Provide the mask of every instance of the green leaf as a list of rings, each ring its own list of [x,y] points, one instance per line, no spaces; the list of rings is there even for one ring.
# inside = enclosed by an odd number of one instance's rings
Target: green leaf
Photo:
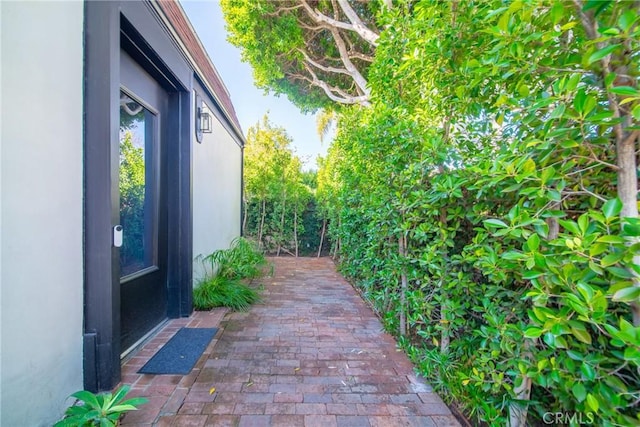
[[[627,86],[615,86],[610,89],[610,92],[616,94],[616,95],[627,96],[640,97],[640,91],[637,89],[633,87]]]
[[[640,349],[637,347],[629,347],[625,349],[624,354],[624,359],[628,361],[634,362],[637,366],[640,366]]]
[[[536,164],[534,160],[530,158],[528,158],[524,164],[522,169],[523,173],[530,174],[536,171]]]
[[[540,176],[542,184],[545,185],[549,182],[549,180],[555,176],[556,172],[555,168],[553,166],[549,166],[549,167],[543,169]]]
[[[539,271],[533,270],[528,270],[524,272],[523,271],[522,277],[527,280],[531,280],[541,276],[545,274],[544,273]]]
[[[584,3],[583,10],[585,12],[589,10],[595,9],[594,14],[596,17],[602,12],[608,8],[612,2],[612,0],[588,0]]]
[[[561,194],[559,191],[551,189],[551,190],[548,191],[548,195],[551,200],[556,201],[561,201]]]
[[[138,408],[137,409],[134,405],[128,404],[119,404],[121,405],[116,405],[111,407],[109,411],[110,412],[121,412],[137,410]]]
[[[585,400],[586,396],[587,395],[586,390],[583,384],[579,382],[576,382],[572,388],[572,392],[573,394],[579,402],[581,402]]]
[[[565,7],[563,3],[560,1],[556,1],[553,5],[550,11],[550,13],[552,20],[553,24],[556,25],[561,21],[564,15],[564,11]]]
[[[580,73],[576,73],[571,76],[571,77],[567,83],[566,89],[569,91],[574,91],[577,87],[580,81],[581,81],[582,76]],[[561,4],[560,2],[556,4]]]
[[[484,220],[483,222],[486,228],[508,228],[508,225],[502,221],[497,219],[487,219],[489,220]]]
[[[634,10],[628,10],[619,17],[618,21],[618,25],[624,32],[628,32],[636,21],[638,17]]]
[[[498,22],[498,27],[501,31],[506,33],[509,29],[509,22],[511,15],[509,12],[505,12],[500,18]]]
[[[558,220],[559,224],[565,229],[574,234],[579,235],[580,235],[580,231],[577,224],[574,222],[570,220]]]
[[[53,427],[77,427],[83,424],[80,424],[80,421],[76,419],[76,417],[65,418],[55,423]]]
[[[581,367],[580,369],[583,376],[586,380],[594,380],[596,376],[596,372],[595,370],[590,364],[586,363],[582,363]]]
[[[602,211],[606,218],[609,219],[618,216],[622,209],[623,205],[619,198],[615,198],[605,202],[602,208]]]
[[[631,286],[626,288],[619,290],[614,294],[612,298],[614,301],[627,302],[636,302],[640,301],[640,287]]]
[[[603,258],[601,260],[601,266],[606,268],[607,267],[611,266],[617,263],[624,257],[624,253],[622,252],[614,252],[616,253],[611,253]]]
[[[549,117],[549,121],[550,120],[556,119],[562,117],[566,109],[565,104],[560,104],[553,110]]]
[[[598,412],[599,406],[598,400],[590,393],[588,393],[586,398],[588,406],[595,412]]]
[[[623,244],[626,242],[625,241],[622,237],[613,235],[606,235],[597,239],[596,242],[614,244]]]
[[[589,284],[581,282],[579,282],[576,286],[577,289],[583,298],[585,302],[590,303],[593,298],[594,294],[594,290],[593,289]]]
[[[532,339],[540,337],[544,331],[540,328],[539,328],[531,326],[526,328],[524,332],[524,336],[527,338],[531,338]]]
[[[576,94],[573,101],[574,109],[582,116],[586,115],[587,114],[583,114],[584,106],[586,98],[586,93],[583,87]]]
[[[104,418],[100,420],[100,427],[113,427],[115,426],[115,422],[106,418]]]
[[[571,350],[567,350],[566,352],[570,359],[577,361],[581,361],[583,360],[583,356],[579,353],[575,351]]]
[[[620,30],[619,29],[614,27],[609,27],[611,28],[601,29],[598,30],[601,34],[609,36],[616,36],[620,34]]]
[[[611,266],[607,268],[607,271],[617,278],[628,279],[632,278],[634,277],[632,273],[628,269],[621,267],[615,267]]]
[[[623,225],[623,230],[627,236],[633,236],[635,237],[640,236],[640,222],[638,218],[625,218]]]
[[[572,335],[580,341],[586,344],[591,345],[592,341],[590,334],[586,330],[582,330],[572,327],[571,329]]]
[[[111,399],[110,398],[111,404],[117,403],[123,399],[129,391],[131,386],[127,385],[123,385],[121,388],[116,391]]]
[[[616,50],[621,46],[617,44],[615,44],[606,47],[602,49],[596,51],[590,55],[588,61],[587,60],[587,65],[591,65],[592,63],[602,59],[610,54]]]
[[[589,269],[596,273],[596,274],[600,275],[604,274],[604,270],[602,268],[592,261],[589,261],[588,266],[589,264]]]
[[[505,259],[506,260],[521,260],[527,258],[528,258],[528,256],[518,251],[514,250],[510,251],[508,251],[502,254],[501,258]]]
[[[537,251],[540,245],[540,237],[536,234],[535,233],[531,235],[527,241],[527,246],[531,252],[533,252]]]
[[[140,406],[144,404],[148,403],[148,399],[143,397],[134,397],[136,398],[127,399],[126,401],[122,402],[123,405],[127,405]]]
[[[96,409],[102,407],[98,400],[97,396],[89,391],[82,390],[72,394],[71,397],[74,397],[84,402],[91,407]]]
[[[624,393],[628,392],[628,388],[623,381],[621,381],[618,377],[614,376],[609,376],[604,379],[604,380],[606,384],[613,388],[616,392],[620,392]]]

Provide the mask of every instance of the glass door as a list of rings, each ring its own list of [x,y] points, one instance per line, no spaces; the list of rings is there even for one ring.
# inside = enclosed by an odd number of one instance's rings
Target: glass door
[[[112,185],[117,186],[119,216],[122,229],[122,245],[119,250],[121,333],[121,348],[124,354],[167,318],[167,219],[166,210],[161,209],[162,203],[166,198],[166,168],[163,162],[163,128],[166,124],[166,112],[168,108],[168,95],[148,73],[125,52],[121,52],[120,130],[119,141],[119,166],[117,179],[112,179]]]

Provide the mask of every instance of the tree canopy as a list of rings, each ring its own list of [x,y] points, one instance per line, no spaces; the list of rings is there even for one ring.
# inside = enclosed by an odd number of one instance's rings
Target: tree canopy
[[[315,110],[319,108],[334,108],[336,104],[369,104],[370,92],[367,81],[369,67],[373,59],[379,35],[376,17],[382,8],[378,2],[356,2],[345,0],[286,0],[282,1],[260,0],[223,0],[221,4],[227,24],[230,42],[242,49],[242,58],[253,66],[255,83],[258,87],[288,96],[291,101],[305,111]]]

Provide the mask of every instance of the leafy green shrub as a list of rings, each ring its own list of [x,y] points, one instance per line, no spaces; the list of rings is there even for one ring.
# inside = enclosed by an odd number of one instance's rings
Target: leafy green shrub
[[[208,310],[214,307],[224,306],[236,310],[246,310],[251,304],[259,301],[259,295],[256,289],[243,282],[252,280],[261,276],[267,264],[265,257],[251,242],[241,237],[233,241],[230,248],[216,251],[202,259],[205,269],[205,274],[195,287],[193,297],[195,310]]]
[[[358,285],[426,377],[449,402],[454,401],[478,424],[518,427],[548,423],[545,413],[565,413],[573,426],[581,416],[603,426],[640,425],[640,218],[638,212],[638,155],[640,143],[640,15],[634,2],[599,0],[491,0],[456,2],[399,1],[377,13],[374,27],[380,29],[373,60],[363,73],[370,91],[370,106],[338,107],[338,131],[318,174],[317,198],[343,272]],[[276,205],[289,194],[279,185],[281,198],[257,198],[252,222],[268,235],[284,223]],[[263,22],[281,14],[254,8],[238,16]],[[253,174],[265,195],[269,168]],[[251,43],[249,50],[272,51],[261,43]]]
[[[214,307],[219,307],[223,306],[235,310],[246,310],[252,304],[259,301],[259,293],[253,288],[244,284],[238,280],[219,276],[213,276],[202,280],[194,290],[193,301],[196,310],[208,310]]]
[[[262,252],[257,249],[254,243],[244,238],[240,237],[233,240],[229,249],[223,250],[218,250],[203,258],[203,262],[207,268],[208,275],[217,275],[225,278],[234,279],[253,279],[262,275],[263,269],[267,264],[266,260]]]
[[[123,400],[130,389],[130,386],[124,385],[114,393],[96,394],[86,391],[79,391],[69,396],[79,400],[82,404],[70,406],[66,411],[64,418],[56,423],[53,427],[91,427],[95,426],[106,427],[118,425],[119,420],[124,413],[138,409],[137,407],[148,402],[147,398],[135,398]]]

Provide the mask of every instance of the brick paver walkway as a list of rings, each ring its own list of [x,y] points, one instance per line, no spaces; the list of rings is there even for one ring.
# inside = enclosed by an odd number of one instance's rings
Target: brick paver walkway
[[[394,339],[383,331],[380,322],[348,283],[337,273],[329,258],[278,258],[269,260],[275,263],[274,277],[265,279],[263,302],[244,313],[227,312],[220,324],[222,328],[191,374],[185,377],[142,375],[135,379],[134,372],[156,349],[148,350],[123,368],[124,378],[133,382],[135,394],[149,396],[150,402],[139,411],[125,416],[123,426],[305,426],[373,426],[460,426],[447,407],[428,385],[414,375],[412,366],[404,354],[397,350]]]

